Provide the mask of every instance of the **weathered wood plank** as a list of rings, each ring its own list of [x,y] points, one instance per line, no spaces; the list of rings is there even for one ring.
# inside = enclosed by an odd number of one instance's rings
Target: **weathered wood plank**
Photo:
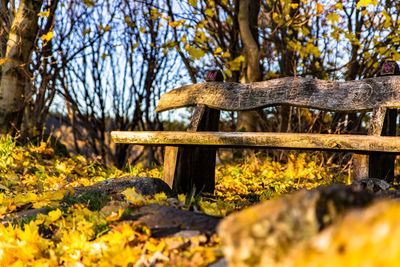
[[[196,192],[202,191],[213,193],[215,186],[215,170],[216,148],[206,147],[173,147],[167,146],[166,149],[164,163],[164,171],[163,180],[167,182],[172,188],[175,193],[189,193],[192,189],[196,188]],[[189,132],[195,133],[199,131],[217,131],[218,129],[219,117],[220,111],[218,110],[211,109],[203,105],[196,106],[196,108],[191,119],[191,122],[187,130]]]
[[[353,176],[354,180],[358,180],[366,178],[378,178],[371,175],[371,166],[370,168],[371,159],[369,155],[354,154],[353,157]],[[384,122],[386,114],[388,109],[384,107],[373,108],[372,116],[370,120],[370,125],[368,131],[368,135],[377,136],[381,135]],[[379,166],[374,166],[377,168]]]
[[[384,153],[372,153],[369,157],[369,177],[374,178],[378,178],[383,179],[390,183],[394,181],[395,156],[390,154]],[[395,136],[396,134],[397,109],[388,109],[379,135],[384,136]],[[378,135],[378,133],[375,134]]]
[[[312,79],[288,77],[247,84],[232,83],[226,82],[211,82],[194,84],[175,89],[162,95],[156,110],[158,112],[184,107],[193,106],[203,104],[214,109],[237,111],[246,110],[277,105],[290,105],[334,111],[353,112],[371,110],[378,107],[396,108],[400,108],[400,76],[385,76],[360,80],[340,82]]]
[[[165,147],[164,155],[163,174],[163,181],[167,183],[170,187],[172,190],[173,186],[174,178],[176,170],[176,165],[178,158],[178,153],[179,147],[176,147],[169,146]]]
[[[314,134],[304,133],[293,133],[237,132],[188,132],[167,131],[163,132],[112,132],[111,134],[115,143],[128,143],[144,145],[162,145],[183,146],[187,145],[198,146],[237,147],[260,147],[282,149],[303,149],[360,152],[380,152],[400,154],[400,137],[357,135]]]

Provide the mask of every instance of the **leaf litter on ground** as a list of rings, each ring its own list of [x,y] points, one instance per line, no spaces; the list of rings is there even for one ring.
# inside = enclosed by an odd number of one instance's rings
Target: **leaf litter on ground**
[[[317,165],[316,159],[303,153],[290,155],[288,164],[283,165],[268,158],[255,161],[244,161],[232,164],[219,164],[216,169],[216,194],[186,195],[179,195],[174,198],[162,193],[151,196],[143,196],[136,192],[135,188],[129,188],[122,192],[124,200],[117,200],[118,209],[106,214],[102,209],[112,199],[100,193],[90,193],[74,198],[74,187],[88,186],[107,179],[125,176],[136,176],[162,178],[162,168],[142,169],[129,165],[124,172],[114,167],[108,167],[96,161],[88,160],[81,156],[73,156],[67,157],[58,155],[49,142],[41,142],[37,145],[18,146],[13,138],[7,136],[0,139],[0,217],[11,218],[18,212],[41,208],[48,210],[48,214],[40,214],[27,218],[18,218],[9,224],[0,224],[0,266],[57,266],[61,265],[106,266],[124,266],[136,263],[137,266],[148,266],[158,263],[168,266],[204,266],[223,257],[217,235],[207,237],[201,234],[189,237],[178,237],[156,238],[151,237],[151,230],[145,225],[122,221],[123,217],[132,209],[152,203],[156,203],[215,216],[223,217],[263,200],[275,198],[302,188],[310,188],[335,182],[335,168]]]

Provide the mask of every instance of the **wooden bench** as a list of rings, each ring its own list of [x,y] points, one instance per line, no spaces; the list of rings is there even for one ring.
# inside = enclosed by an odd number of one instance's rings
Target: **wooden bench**
[[[394,156],[400,153],[400,138],[386,135],[396,135],[397,110],[400,106],[400,76],[384,76],[361,80],[338,82],[314,79],[288,77],[247,84],[224,82],[209,82],[194,84],[175,89],[162,95],[155,112],[160,112],[185,107],[196,107],[187,132],[164,131],[152,132],[124,132],[116,131],[111,133],[114,142],[144,145],[166,145],[164,163],[164,180],[177,192],[188,193],[195,186],[197,191],[214,192],[216,148],[221,147],[235,147],[312,150],[335,151],[354,151],[354,179],[371,177],[393,179],[394,173]],[[220,110],[235,111],[243,111],[267,107],[276,105],[287,105],[339,112],[350,112],[372,111],[368,135],[354,135],[254,132],[218,132]]]

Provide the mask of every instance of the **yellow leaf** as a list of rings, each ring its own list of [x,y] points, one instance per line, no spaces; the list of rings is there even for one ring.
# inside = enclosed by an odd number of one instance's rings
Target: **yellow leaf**
[[[205,27],[206,24],[207,26],[208,22],[209,21],[205,20],[203,21],[202,21],[195,26],[200,29],[201,29]]]
[[[118,213],[114,212],[110,213],[112,214],[106,217],[106,221],[110,222],[112,221],[116,221],[120,219],[124,212],[124,209],[120,209],[119,208]]]
[[[42,41],[50,41],[54,36],[53,32],[51,31],[48,32],[48,33],[41,36]]]
[[[213,17],[214,15],[214,13],[212,9],[208,8],[204,11],[205,13],[208,17]]]
[[[94,5],[96,3],[94,1],[90,0],[83,0],[84,4],[88,7],[90,7]]]
[[[62,213],[60,209],[55,209],[57,210],[50,211],[47,217],[48,218],[47,222],[52,223],[57,220],[61,217]]]
[[[378,4],[377,0],[360,0],[357,4],[356,8],[359,9],[361,6],[366,7],[370,4],[374,5],[374,6]]]
[[[181,42],[186,43],[187,42],[187,38],[186,35],[183,35],[181,39]]]
[[[231,16],[228,16],[226,20],[227,23],[229,24],[233,24],[233,20]]]
[[[105,31],[105,32],[110,30],[111,28],[111,27],[107,25],[105,26],[104,27],[101,23],[99,27],[99,28],[104,31]]]
[[[215,51],[214,50],[214,54],[218,54],[222,52],[224,50],[220,47],[217,47]]]
[[[59,190],[55,192],[49,191],[43,193],[40,197],[40,199],[48,200],[51,201],[55,201],[63,199],[64,195],[66,194],[67,190],[63,189],[64,190]]]
[[[279,23],[279,17],[278,13],[273,12],[275,13],[272,14],[272,18],[275,23]]]
[[[339,15],[335,13],[330,13],[327,15],[327,19],[333,23],[338,22],[339,22]]]
[[[178,194],[178,199],[179,201],[184,203],[186,199],[185,195],[183,194]]]
[[[169,22],[169,25],[174,28],[182,26],[184,24],[185,20],[181,20],[177,21]]]
[[[186,49],[191,57],[194,59],[199,59],[203,57],[205,53],[201,48],[198,48],[191,46],[187,49]]]
[[[231,56],[232,55],[228,52],[224,52],[222,55],[223,58],[230,58]]]
[[[43,17],[41,18],[45,17],[49,17],[50,13],[50,10],[48,9],[45,11],[41,11],[43,12],[38,13],[38,16]]]
[[[316,6],[316,11],[317,13],[321,13],[323,11],[324,5],[322,4],[317,3]]]
[[[244,55],[243,57],[242,55],[237,57],[234,60],[227,62],[227,65],[231,71],[235,71],[240,70],[241,66],[241,63],[245,61]]]
[[[109,56],[111,55],[107,54],[102,54],[102,59],[104,60]]]
[[[197,0],[188,0],[189,4],[193,7],[197,7]]]
[[[125,23],[130,27],[135,27],[136,25],[134,22],[133,23],[129,16],[125,16]]]
[[[86,35],[90,33],[92,31],[89,29],[85,29],[87,30],[83,30],[83,35]]]
[[[0,66],[9,61],[11,60],[8,58],[4,58],[6,59],[0,59]]]
[[[137,193],[134,187],[130,188],[129,188],[123,191],[122,194],[130,201],[136,204],[140,204],[144,202],[145,200],[144,196],[140,195],[142,194]]]
[[[154,199],[157,201],[167,200],[167,196],[163,191],[162,193],[158,193],[154,195]]]
[[[145,27],[142,27],[138,30],[142,33],[145,33],[145,29],[146,31]]]

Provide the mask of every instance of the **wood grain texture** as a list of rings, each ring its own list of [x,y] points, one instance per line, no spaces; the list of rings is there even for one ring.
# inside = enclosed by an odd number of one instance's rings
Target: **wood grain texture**
[[[395,157],[395,155],[384,153],[372,153],[369,157],[369,173],[368,177],[384,179],[386,181],[390,183],[394,181]],[[376,131],[373,135],[390,136],[396,136],[397,109],[388,109],[384,118],[384,122],[380,130]]]
[[[353,180],[359,180],[367,178],[379,178],[377,177],[371,176],[371,171],[375,168],[379,168],[379,166],[375,166],[371,168],[371,163],[374,162],[376,163],[376,159],[371,160],[370,155],[355,154],[353,157]],[[386,114],[388,109],[385,107],[378,107],[373,109],[372,115],[370,121],[370,125],[368,129],[368,135],[377,136],[381,136],[383,126],[385,119]]]
[[[216,147],[207,147],[201,146],[195,147],[191,146],[181,147],[174,149],[174,147],[167,146],[166,149],[163,180],[173,187],[172,188],[175,193],[182,193],[186,194],[195,189],[197,194],[200,191],[213,193],[215,186],[215,169]],[[206,107],[205,105],[199,105],[196,108],[191,119],[191,122],[187,130],[188,132],[195,133],[199,131],[218,131],[218,127],[220,111]]]
[[[163,181],[167,183],[170,187],[172,189],[173,187],[174,177],[176,169],[176,164],[178,157],[178,147],[166,146],[168,147],[165,147],[164,157],[163,172]]]
[[[338,82],[314,79],[288,77],[259,82],[244,84],[225,82],[215,82],[199,83],[186,86],[180,87],[162,95],[156,110],[158,112],[184,107],[194,106],[203,104],[214,109],[235,111],[250,110],[258,108],[279,105],[289,105],[333,111],[352,112],[371,110],[378,107],[396,108],[400,108],[400,76],[387,76],[383,77],[371,78],[361,80]]]
[[[239,132],[188,132],[166,131],[164,132],[112,132],[112,137],[115,143],[127,143],[145,145],[161,145],[184,146],[205,146],[228,147],[261,147],[279,149],[302,149],[323,150],[342,151],[365,152],[383,152],[400,154],[400,138],[396,137],[387,137],[364,135],[346,135],[324,134],[281,133]]]

